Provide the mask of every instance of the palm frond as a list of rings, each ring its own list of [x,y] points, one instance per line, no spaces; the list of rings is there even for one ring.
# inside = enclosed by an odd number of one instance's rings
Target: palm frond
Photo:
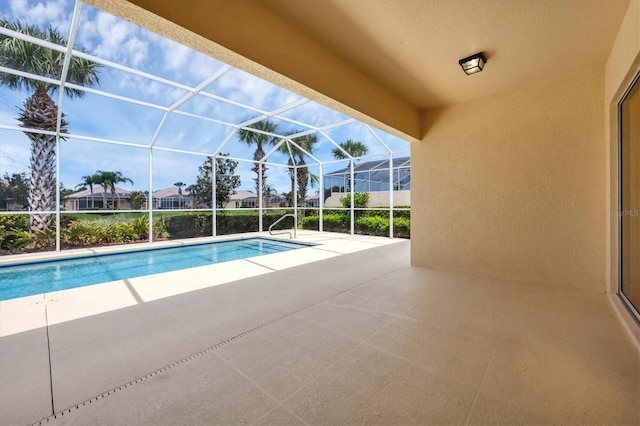
[[[23,40],[2,34],[0,34],[0,65],[9,68],[53,79],[60,79],[65,57],[64,53]],[[100,84],[97,72],[101,65],[85,59],[73,56],[71,60],[67,76],[67,82],[85,86],[94,86]],[[50,27],[44,30],[34,25],[26,25],[19,21],[9,21],[5,19],[0,19],[0,26],[18,32],[65,47],[68,42],[57,29]],[[56,92],[60,86],[53,84],[46,84],[40,81],[20,76],[4,73],[0,77],[0,84],[12,89],[25,90],[36,90],[43,87],[49,92]],[[84,96],[84,91],[76,89],[65,88],[65,93],[72,98]]]

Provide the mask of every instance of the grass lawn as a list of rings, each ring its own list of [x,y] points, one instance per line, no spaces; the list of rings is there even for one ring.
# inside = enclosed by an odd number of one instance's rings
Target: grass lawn
[[[99,213],[66,213],[62,212],[61,214],[74,220],[79,219],[85,221],[98,221],[107,222],[126,221],[136,219],[142,216],[147,216],[147,213],[137,212],[123,212],[117,210],[113,211],[107,211]],[[168,217],[196,214],[211,215],[210,211],[193,211],[195,212],[185,211],[154,210],[153,214],[154,218],[170,218]],[[224,211],[218,211],[218,215],[237,216],[257,216],[259,211],[252,209],[231,209]],[[291,213],[294,209],[279,209],[275,210],[266,210],[270,214],[282,214]]]

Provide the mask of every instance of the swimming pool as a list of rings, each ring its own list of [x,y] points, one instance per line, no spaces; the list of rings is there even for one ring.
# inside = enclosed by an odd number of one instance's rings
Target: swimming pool
[[[306,244],[255,238],[234,240],[121,253],[17,265],[0,266],[0,301],[4,300],[118,280],[184,269],[256,256],[292,250],[310,246]]]

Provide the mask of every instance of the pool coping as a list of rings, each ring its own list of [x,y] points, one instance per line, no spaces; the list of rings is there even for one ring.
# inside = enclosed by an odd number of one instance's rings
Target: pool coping
[[[53,251],[8,255],[0,257],[0,267],[18,265],[23,265],[41,262],[72,259],[101,255],[118,254],[136,251],[143,251],[187,246],[221,242],[235,240],[242,240],[258,238],[276,241],[286,241],[303,245],[315,245],[315,243],[293,241],[262,233],[245,233],[211,237],[201,237],[188,239],[174,240],[164,240],[152,242],[145,242],[92,247],[77,248],[58,251]]]

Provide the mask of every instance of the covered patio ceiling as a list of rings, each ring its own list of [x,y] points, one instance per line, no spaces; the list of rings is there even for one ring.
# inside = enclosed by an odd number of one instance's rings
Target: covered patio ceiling
[[[311,8],[309,0],[274,0],[212,1],[183,0],[177,8],[173,0],[86,0],[91,3],[201,50],[224,55],[229,63],[258,72],[266,78],[299,91],[307,91],[307,97],[324,103],[366,122],[378,121],[384,130],[416,140],[421,140],[427,128],[424,111],[509,90],[516,87],[589,68],[604,66],[630,0],[539,0],[535,1],[515,0],[476,1],[454,0],[369,0],[365,1],[339,0],[314,1]],[[488,58],[487,70],[470,78],[463,74],[457,60],[483,50]]]

